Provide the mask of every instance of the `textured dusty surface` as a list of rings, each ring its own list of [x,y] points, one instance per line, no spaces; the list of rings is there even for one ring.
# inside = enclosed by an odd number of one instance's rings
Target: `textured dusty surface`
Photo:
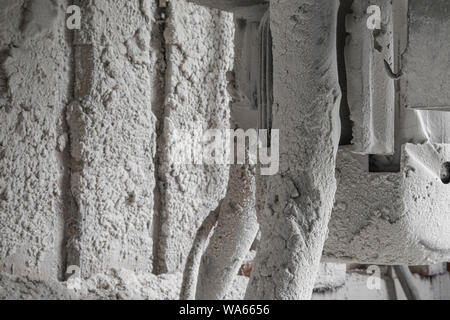
[[[248,299],[309,299],[313,289],[315,277],[311,275],[317,272],[331,212],[336,184],[334,177],[335,157],[340,134],[339,111],[340,93],[338,83],[335,50],[335,26],[337,15],[337,4],[330,5],[330,1],[271,1],[271,25],[273,41],[274,98],[273,113],[273,129],[280,129],[280,172],[276,175],[268,178],[267,182],[264,212],[258,217],[261,227],[261,241],[255,261],[247,294]]]
[[[78,288],[76,280],[72,283],[69,282],[64,285],[70,288],[83,299],[118,300],[174,300],[178,299],[181,280],[181,274],[166,274],[158,276],[147,273],[134,273],[130,271],[122,269],[117,270],[113,269],[103,273],[94,275],[86,280],[79,282]]]
[[[169,73],[166,84],[165,122],[164,135],[167,140],[167,149],[159,150],[164,153],[161,163],[161,172],[159,177],[164,190],[160,220],[161,227],[158,248],[158,259],[157,272],[173,272],[182,270],[193,241],[196,231],[209,212],[217,207],[219,200],[224,197],[228,178],[228,170],[225,166],[180,165],[167,158],[179,137],[170,136],[173,130],[184,130],[193,135],[195,129],[225,129],[229,127],[229,96],[227,92],[226,72],[232,69],[234,28],[231,14],[211,10],[187,3],[183,0],[170,1],[169,14],[165,35]],[[193,141],[192,135],[180,138],[188,142]]]
[[[72,248],[68,264],[79,265],[84,277],[112,268],[124,268],[148,272],[152,271],[154,189],[156,185],[154,159],[156,151],[156,117],[152,110],[155,95],[162,94],[156,90],[151,90],[158,74],[158,63],[161,58],[161,48],[156,47],[152,37],[155,5],[153,1],[128,1],[122,2],[107,0],[89,4],[83,2],[79,3],[84,13],[82,21],[83,28],[75,33],[75,101],[69,106],[68,119],[72,141],[71,155],[72,163],[71,190],[76,202],[77,218],[75,229],[68,245]]]
[[[2,1],[2,17],[0,23],[0,121],[0,270],[45,279],[51,278],[55,279],[62,274],[62,236],[64,227],[65,211],[63,200],[65,194],[66,174],[65,151],[68,137],[64,130],[65,123],[64,114],[65,106],[68,102],[69,88],[70,51],[64,30],[64,0],[57,7],[50,1],[40,0],[23,7],[24,1]]]
[[[416,143],[421,144],[426,142],[437,143],[450,143],[450,113],[430,110],[441,110],[441,104],[449,104],[447,91],[443,89],[448,81],[448,73],[443,66],[447,65],[445,51],[448,34],[440,31],[445,29],[444,24],[449,22],[444,22],[441,13],[449,10],[448,2],[433,2],[432,7],[428,2],[416,1],[410,1],[408,14],[400,12],[396,16],[396,24],[400,25],[398,29],[398,52],[400,64],[400,71],[402,75],[399,82],[399,107],[396,139],[397,147],[397,161],[399,161],[400,147],[405,143]]]
[[[182,275],[180,273],[172,274],[165,274],[158,276],[147,273],[135,273],[131,271],[123,269],[112,269],[100,274],[95,274],[84,280],[72,278],[65,282],[35,280],[31,278],[26,278],[13,276],[6,274],[0,274],[0,300],[72,300],[76,299],[89,300],[177,300],[179,296]],[[233,300],[240,299],[244,296],[246,286],[248,281],[248,277],[236,277],[226,294],[224,299],[229,299]]]
[[[45,280],[35,280],[31,278],[14,276],[6,273],[0,273],[0,300],[70,300],[78,298],[76,294],[68,291],[66,287],[61,283],[51,280],[43,281]]]
[[[448,216],[450,200],[446,193],[448,188],[442,183],[439,175],[441,166],[449,157],[444,144],[449,141],[448,113],[409,109],[404,96],[415,97],[407,92],[409,85],[421,86],[423,91],[428,85],[436,87],[437,82],[427,81],[419,85],[419,76],[429,77],[424,68],[431,63],[436,72],[441,60],[423,54],[430,53],[429,48],[442,43],[439,39],[442,35],[430,37],[430,26],[438,22],[429,18],[437,12],[421,1],[410,2],[409,23],[406,1],[397,1],[391,6],[385,1],[376,2],[382,9],[382,30],[367,33],[366,20],[363,12],[368,5],[366,0],[358,0],[353,3],[353,13],[347,17],[347,29],[351,32],[346,50],[350,112],[356,125],[352,128],[357,148],[344,147],[340,152],[336,171],[339,181],[328,239],[325,246],[324,257],[331,260],[389,264],[401,263],[416,264],[426,264],[448,260]],[[361,153],[384,154],[376,145],[393,146],[393,132],[382,139],[377,135],[384,132],[376,124],[383,124],[389,109],[378,109],[387,107],[388,101],[382,101],[388,91],[380,90],[379,83],[391,84],[392,80],[385,81],[388,71],[382,64],[383,59],[389,63],[389,68],[400,75],[402,102],[397,102],[395,142],[395,153],[393,157],[366,157],[349,154],[350,150]],[[371,85],[365,86],[366,81],[373,81]],[[389,119],[395,119],[392,111]],[[436,3],[444,7],[448,4]],[[442,51],[437,50],[439,58]],[[410,78],[414,79],[412,83],[408,82]],[[365,111],[360,113],[361,106]],[[365,47],[359,44],[365,42]]]
[[[171,158],[178,142],[192,142],[194,131],[178,137],[179,130],[230,128],[230,97],[241,128],[257,127],[258,83],[262,62],[245,60],[258,53],[258,39],[252,36],[267,29],[258,29],[264,5],[253,13],[240,7],[237,16],[247,15],[253,23],[238,21],[236,69],[233,73],[235,23],[232,14],[189,4],[184,0],[171,0],[165,13],[158,0],[73,0],[82,10],[82,29],[72,33],[65,27],[67,0],[0,0],[0,299],[178,299],[185,262],[198,227],[225,195],[230,172],[227,166],[174,164]],[[390,14],[390,0],[373,0],[382,7],[382,31],[371,32],[365,27],[367,0],[356,0],[346,28],[351,34],[347,54],[349,102],[354,122],[354,152],[384,154],[395,152],[394,156],[362,156],[349,153],[347,147],[340,150],[336,174],[339,183],[323,259],[327,261],[393,264],[427,264],[450,260],[450,186],[443,184],[439,172],[444,162],[450,161],[450,114],[430,110],[449,110],[448,33],[450,4],[443,0],[410,2],[409,12]],[[327,292],[313,298],[388,298],[386,284],[378,292],[365,290],[366,275],[344,276],[344,265],[319,265],[335,190],[334,162],[339,130],[336,107],[339,103],[336,69],[334,31],[335,6],[328,0],[272,0],[270,21],[274,37],[274,104],[263,124],[280,130],[280,174],[255,183],[252,171],[232,171],[229,200],[224,201],[228,213],[219,218],[220,231],[212,238],[202,271],[220,287],[218,298],[243,299],[249,278],[233,276],[250,244],[250,234],[256,233],[252,208],[257,207],[263,231],[257,260],[250,259],[253,272],[247,297],[271,299],[310,298],[318,268],[319,272],[314,289]],[[448,298],[448,274],[420,284],[426,298]],[[398,113],[392,115],[392,71],[400,71]],[[84,280],[74,278],[62,283],[68,266],[79,266]],[[265,186],[268,192],[254,203],[253,192]],[[260,211],[261,198],[268,198],[264,212]],[[402,70],[393,70],[399,57]],[[392,28],[401,33],[392,37]],[[245,4],[267,1],[249,0]],[[368,172],[374,169],[393,172]]]
[[[256,170],[255,166],[241,165],[233,165],[230,169],[230,178],[226,196],[221,204],[217,225],[206,250],[202,258],[202,262],[200,266],[196,297],[197,299],[218,300],[222,299],[232,284],[254,240],[259,229],[255,208]]]
[[[450,85],[450,74],[448,69],[449,61],[448,57],[450,37],[447,31],[450,27],[450,21],[448,18],[450,11],[450,3],[445,0],[437,0],[432,2],[424,1],[409,1],[409,6],[408,15],[409,20],[408,31],[408,43],[402,57],[403,70],[405,75],[402,81],[402,97],[404,105],[408,107],[422,109],[445,109],[450,110],[450,92],[448,89]]]
[[[324,259],[333,261],[360,262],[364,263],[425,265],[449,260],[450,226],[449,213],[450,207],[449,186],[442,183],[439,173],[442,161],[450,157],[448,145],[427,144],[420,145],[406,144],[404,148],[400,173],[368,173],[367,168],[368,162],[366,157],[353,155],[346,150],[339,151],[337,166],[338,186],[335,204],[329,227],[329,233],[324,250]]]
[[[353,151],[364,154],[394,154],[394,99],[395,95],[394,88],[394,80],[388,76],[385,65],[385,61],[393,71],[394,69],[394,49],[392,1],[384,0],[373,1],[361,0],[355,0],[352,6],[353,13],[346,17],[346,28],[348,34],[345,50],[345,60],[347,71],[347,79],[348,101],[353,123]],[[367,9],[371,4],[378,5],[381,9],[381,30],[371,30],[367,28]]]
[[[0,152],[1,176],[0,202],[1,210],[1,270],[18,274],[54,278],[63,276],[65,265],[79,265],[84,277],[115,266],[148,272],[153,270],[153,247],[160,249],[156,271],[182,270],[195,231],[205,216],[224,195],[228,176],[227,167],[190,166],[172,167],[167,161],[156,173],[155,166],[168,153],[165,144],[171,132],[167,128],[158,151],[157,136],[163,129],[164,121],[172,121],[179,129],[206,128],[228,128],[229,117],[226,72],[232,69],[234,28],[231,15],[202,8],[181,1],[173,1],[165,36],[165,49],[154,1],[100,1],[95,3],[75,1],[82,9],[82,27],[73,37],[64,28],[65,2],[56,7],[51,0],[38,0],[32,5],[23,6],[23,1],[2,1],[2,8],[9,16],[1,15],[0,54],[0,115],[2,119]],[[165,76],[165,58],[170,69]],[[164,156],[155,160],[156,151]],[[162,101],[165,97],[167,101],[163,112]],[[160,185],[156,186],[155,177],[160,178]]]
[[[182,277],[181,273],[157,275],[146,273],[136,273],[123,269],[112,269],[100,274],[95,274],[86,279],[71,277],[67,282],[59,282],[51,280],[46,281],[14,276],[6,274],[0,274],[0,300],[39,300],[43,299],[60,300],[82,299],[97,300],[178,300]],[[345,265],[321,265],[318,278],[321,279],[315,286],[322,291],[334,289],[342,286],[341,275],[332,280],[329,275],[339,273],[345,269]],[[222,299],[227,300],[242,300],[250,278],[242,276],[236,276],[231,282]]]
[[[178,299],[181,275],[179,274],[164,275],[158,276],[146,273],[136,273],[123,269],[112,269],[100,274],[96,274],[85,280],[75,278],[63,283],[54,281],[40,281],[27,278],[22,278],[4,274],[0,274],[0,300],[12,300],[16,299],[25,300],[71,300],[75,299],[92,300],[173,300]]]
[[[448,45],[448,34],[445,26],[450,22],[441,15],[450,10],[449,2],[443,1],[437,1],[432,4],[422,1],[410,1],[408,15],[404,14],[398,18],[404,27],[399,36],[399,52],[402,71],[403,75],[400,79],[400,106],[399,110],[398,139],[398,144],[431,142],[435,143],[450,143],[450,113],[435,110],[443,110],[450,105],[450,97],[446,89],[450,80],[446,67],[448,63],[447,49]]]

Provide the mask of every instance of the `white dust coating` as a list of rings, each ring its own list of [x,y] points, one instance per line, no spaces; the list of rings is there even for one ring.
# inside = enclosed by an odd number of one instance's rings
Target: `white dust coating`
[[[135,273],[129,270],[121,269],[112,269],[99,274],[96,274],[85,280],[77,281],[71,279],[64,284],[82,299],[105,300],[177,300],[179,294],[181,279],[181,274],[166,274],[158,276],[150,273]]]
[[[368,157],[351,154],[347,147],[339,151],[337,164],[338,186],[335,205],[329,227],[329,235],[324,248],[324,261],[354,262],[358,263],[396,265],[400,264],[411,265],[427,265],[450,260],[450,186],[442,183],[439,174],[442,162],[446,159],[450,159],[450,149],[448,145],[426,143],[422,145],[406,144],[402,149],[401,171],[397,173],[368,173]]]
[[[446,1],[436,1],[432,3],[420,1],[409,1],[409,7],[405,5],[404,14],[396,17],[403,27],[399,31],[399,57],[402,76],[400,80],[399,143],[403,144],[408,142],[423,143],[429,141],[435,143],[450,143],[450,112],[437,112],[441,110],[449,110],[450,102],[450,97],[447,89],[450,83],[448,68],[448,51],[449,35],[447,31],[449,23],[448,14],[450,3]]]
[[[256,213],[256,185],[257,167],[249,165],[231,165],[230,174],[226,195],[219,207],[219,213],[217,225],[201,260],[195,297],[200,300],[209,299],[222,300],[233,284],[239,269],[243,263],[255,239],[259,229]],[[231,125],[237,128],[249,129],[256,128],[258,120],[256,109],[257,77],[261,63],[259,58],[261,47],[259,29],[259,23],[252,23],[248,20],[235,20],[236,31],[235,36],[235,54],[234,59],[235,67],[228,88],[233,98],[231,109]],[[249,149],[245,150],[245,163],[249,163],[249,151],[252,147],[249,140]],[[254,126],[246,126],[253,122]]]
[[[66,167],[63,159],[67,140],[65,129],[64,110],[69,98],[69,87],[70,51],[65,33],[65,1],[37,1],[24,3],[24,1],[1,1],[2,17],[0,21],[0,131],[0,270],[19,275],[38,277],[42,279],[56,278],[62,275],[62,232],[64,228],[65,207],[62,202],[65,195]]]
[[[118,1],[103,0],[94,2],[76,1],[82,11],[82,28],[75,33],[75,101],[70,105],[68,117],[72,142],[71,154],[72,162],[71,190],[76,202],[77,215],[73,232],[69,242],[69,265],[79,265],[83,276],[88,276],[112,268],[125,268],[136,271],[151,272],[153,257],[153,226],[155,177],[156,131],[156,116],[152,111],[163,88],[158,85],[163,54],[159,45],[160,40],[154,36],[156,2],[149,0]]]
[[[203,222],[197,233],[185,267],[181,299],[214,299],[221,300],[232,284],[256,236],[259,226],[257,221],[255,208],[256,168],[246,165],[232,165],[226,195],[219,205]],[[257,120],[256,103],[252,103],[248,97],[256,96],[256,84],[255,73],[258,69],[258,59],[253,58],[259,56],[259,36],[258,31],[259,21],[252,24],[251,31],[245,27],[249,21],[243,22],[235,19],[236,31],[234,41],[235,48],[234,63],[234,71],[227,73],[228,85],[227,89],[233,99],[231,107],[231,128],[257,129]],[[208,237],[212,227],[217,221],[217,225],[211,238]],[[245,153],[248,164],[248,149]],[[237,163],[237,159],[233,159],[233,163]],[[254,122],[253,126],[247,124]],[[240,149],[242,155],[244,150]],[[239,28],[243,27],[246,31]],[[206,245],[207,249],[203,252]],[[234,144],[231,148],[235,148]]]
[[[399,166],[401,154],[401,147],[406,143],[414,143],[421,144],[429,142],[434,143],[450,143],[450,137],[450,112],[437,112],[446,108],[423,107],[414,108],[408,97],[415,97],[418,91],[422,95],[425,90],[427,95],[432,94],[436,97],[445,100],[445,90],[441,90],[439,95],[435,95],[435,88],[444,86],[446,74],[441,72],[445,63],[442,63],[442,49],[430,50],[430,48],[439,47],[446,43],[445,38],[448,34],[442,33],[436,34],[430,29],[440,29],[441,23],[434,20],[441,21],[439,14],[428,8],[429,4],[415,1],[399,0],[392,3],[392,21],[389,22],[394,30],[394,66],[393,70],[399,78],[396,100],[397,109],[395,116],[396,121],[395,148],[395,155],[392,159],[378,157],[377,167],[388,167],[395,161],[394,168]],[[441,3],[440,10],[445,11],[449,3]],[[428,19],[433,15],[437,14],[437,19]],[[436,52],[437,55],[430,56],[429,52]]]
[[[87,279],[71,278],[65,282],[59,282],[51,280],[38,280],[27,277],[19,277],[6,274],[0,274],[0,300],[81,300],[177,300],[179,297],[182,276],[181,273],[157,275],[149,273],[135,273],[129,270],[123,269],[112,269],[101,273],[93,275]],[[238,276],[230,286],[230,290],[225,295],[224,299],[229,300],[240,300],[243,298],[248,281],[247,277]]]
[[[450,78],[448,54],[450,47],[450,35],[448,31],[450,27],[450,3],[445,0],[436,0],[434,1],[409,1],[408,14],[408,42],[402,57],[404,77],[402,80],[402,94],[403,104],[408,107],[421,109],[442,110],[450,111]]]
[[[167,274],[159,276],[149,273],[135,273],[131,271],[123,269],[111,269],[99,274],[95,274],[86,279],[75,278],[71,278],[66,282],[58,282],[50,280],[44,281],[31,278],[18,277],[6,274],[0,274],[0,300],[12,300],[16,299],[23,300],[120,300],[176,300],[179,294],[181,274]]]
[[[93,275],[86,279],[78,278],[72,276],[65,282],[59,282],[52,280],[45,280],[28,277],[20,277],[0,272],[0,300],[41,300],[45,299],[56,300],[170,300],[177,300],[179,296],[182,278],[182,273],[156,275],[149,273],[140,272],[136,273],[125,269],[112,269]],[[325,291],[325,289],[334,290],[341,287],[341,282],[326,280],[331,273],[340,272],[346,265],[329,265],[322,265],[317,279],[324,279],[325,282],[316,284],[316,290]],[[250,278],[243,276],[236,276],[232,281],[226,291],[222,300],[242,300]]]
[[[321,263],[317,275],[314,288],[314,292],[324,292],[329,290],[333,290],[344,286],[346,281],[347,267],[345,264],[327,263]]]
[[[430,47],[442,45],[441,35],[431,37],[429,28],[435,20],[423,17],[437,14],[435,10],[411,1],[409,11],[405,1],[394,2],[393,22],[395,33],[395,54],[402,57],[400,66],[396,66],[395,71],[400,75],[402,100],[397,113],[396,154],[393,158],[377,158],[377,166],[382,168],[395,162],[398,166],[398,173],[369,173],[369,157],[348,154],[349,149],[345,148],[339,152],[337,167],[339,182],[333,214],[329,226],[330,230],[324,251],[324,258],[331,261],[388,264],[427,264],[449,260],[450,225],[449,220],[450,204],[449,188],[440,180],[440,172],[442,164],[449,160],[448,147],[450,132],[448,121],[449,114],[444,112],[408,109],[403,97],[405,88],[415,83],[408,83],[408,78],[426,74],[421,66],[438,63],[431,57],[423,55]],[[433,82],[425,81],[420,85],[427,86],[441,86],[441,80]],[[443,12],[448,4],[441,3]],[[441,51],[437,50],[438,57]]]
[[[201,262],[204,251],[208,244],[211,232],[216,225],[220,211],[222,200],[216,209],[211,212],[203,221],[201,226],[197,231],[190,251],[185,263],[183,274],[183,280],[180,295],[180,300],[191,300],[195,299],[198,275]]]
[[[74,300],[78,298],[76,294],[67,290],[63,283],[52,280],[36,280],[32,278],[15,276],[7,273],[0,273],[0,300]]]
[[[233,57],[233,40],[234,34],[233,19],[231,14],[208,9],[179,0],[169,2],[167,26],[165,31],[166,55],[168,65],[166,83],[165,124],[164,133],[166,140],[170,142],[171,132],[169,124],[179,131],[189,131],[194,135],[196,129],[216,129],[223,130],[229,128],[229,96],[227,90],[226,73],[232,69]],[[163,156],[160,162],[160,171],[161,187],[164,191],[161,202],[160,223],[161,227],[158,245],[158,257],[157,272],[170,272],[181,271],[191,248],[195,234],[205,217],[214,209],[225,194],[228,177],[228,166],[212,165],[208,166],[184,165],[176,165],[168,157],[175,146],[169,143],[161,151]],[[193,136],[186,136],[185,141],[192,141]]]
[[[30,6],[29,20],[23,30],[25,37],[30,38],[47,31],[47,30],[51,29],[58,16],[57,0],[33,0],[32,2],[28,2]]]
[[[353,126],[353,140],[354,152],[365,154],[394,154],[394,122],[395,118],[394,109],[395,100],[394,81],[386,69],[388,64],[390,70],[394,70],[394,48],[393,25],[393,14],[391,1],[385,0],[372,1],[364,0],[355,0],[352,6],[352,13],[346,17],[346,30],[349,34],[347,38],[345,49],[345,61],[347,72],[348,100]],[[366,11],[371,4],[378,5],[381,10],[381,29],[370,30],[367,26],[368,15]]]
[[[287,1],[271,1],[271,27],[273,40],[274,86],[273,129],[280,129],[280,173],[267,179],[264,211],[259,218],[262,235],[246,297],[250,299],[310,299],[319,265],[333,203],[336,184],[334,176],[335,160],[340,131],[339,114],[340,92],[338,82],[336,56],[336,23],[338,2],[326,0],[303,0]]]
[[[255,202],[256,180],[256,167],[247,165],[233,165],[230,169],[230,177],[226,196],[221,205],[216,229],[202,258],[199,271],[199,276],[197,284],[196,299],[205,300],[221,300],[229,289],[253,242],[259,229],[256,215]]]

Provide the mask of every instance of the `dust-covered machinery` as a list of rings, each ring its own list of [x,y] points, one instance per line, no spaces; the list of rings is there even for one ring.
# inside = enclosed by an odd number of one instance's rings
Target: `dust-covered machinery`
[[[341,86],[346,86],[346,98],[340,108],[349,108],[344,113],[343,130],[351,131],[351,139],[341,144],[338,154],[336,169],[338,188],[323,257],[323,261],[386,264],[428,264],[450,260],[450,187],[449,183],[450,149],[450,64],[448,57],[450,37],[447,31],[450,26],[450,3],[444,0],[430,2],[422,1],[355,0],[341,2],[341,10],[346,10],[345,26],[340,26],[347,34],[343,48],[345,67],[340,66],[341,78]],[[267,84],[267,55],[269,42],[265,40],[261,20],[268,7],[267,1],[224,1],[194,0],[195,3],[234,12],[236,24],[235,45],[235,66],[231,89],[234,119],[244,128],[255,128],[272,112],[270,103],[261,107],[261,90],[266,93],[271,90]],[[378,28],[370,28],[368,20],[378,13],[380,22]],[[367,10],[374,5],[379,11]]]

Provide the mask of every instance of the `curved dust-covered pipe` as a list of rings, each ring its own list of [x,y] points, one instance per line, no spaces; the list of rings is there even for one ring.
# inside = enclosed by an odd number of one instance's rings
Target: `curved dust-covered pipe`
[[[244,259],[249,251],[259,229],[256,216],[255,207],[255,168],[249,165],[233,165],[230,169],[230,179],[227,194],[222,203],[216,228],[211,238],[208,246],[202,258],[199,271],[196,294],[196,299],[201,300],[218,300],[223,299],[234,279],[236,277]]]
[[[207,217],[198,231],[184,270],[183,282],[180,296],[181,300],[218,300],[223,299],[238,273],[244,259],[249,251],[259,229],[255,209],[255,191],[256,187],[255,166],[246,164],[235,164],[230,167],[230,176],[226,195],[217,208]],[[209,236],[214,227],[214,231],[210,239]]]

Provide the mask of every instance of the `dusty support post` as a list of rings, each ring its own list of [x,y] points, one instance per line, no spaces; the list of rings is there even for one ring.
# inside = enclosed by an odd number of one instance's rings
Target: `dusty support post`
[[[272,129],[280,129],[280,169],[279,174],[266,178],[266,200],[264,213],[259,217],[261,226],[262,236],[246,296],[247,299],[310,299],[319,265],[333,203],[336,188],[335,173],[335,160],[340,134],[339,107],[340,101],[336,56],[336,28],[338,1],[320,0],[272,0],[270,4],[271,26],[273,43],[274,97]]]

